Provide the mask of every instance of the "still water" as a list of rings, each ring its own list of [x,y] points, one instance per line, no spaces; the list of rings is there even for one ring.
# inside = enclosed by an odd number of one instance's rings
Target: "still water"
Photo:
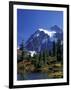
[[[26,74],[19,73],[17,76],[17,80],[30,80],[43,79],[48,79],[49,78],[47,74],[48,73],[37,72],[35,73],[24,73]]]

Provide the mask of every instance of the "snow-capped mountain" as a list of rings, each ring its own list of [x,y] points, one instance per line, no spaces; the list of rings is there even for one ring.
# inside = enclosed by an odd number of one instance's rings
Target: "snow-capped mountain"
[[[30,51],[34,51],[38,52],[42,51],[46,48],[48,48],[50,50],[52,48],[52,44],[54,40],[56,42],[59,38],[62,42],[63,38],[63,33],[61,29],[56,25],[54,25],[54,26],[49,29],[51,30],[46,29],[48,30],[41,28],[40,27],[37,31],[36,29],[36,32],[32,34],[25,44],[26,49]]]
[[[51,31],[40,28],[39,31],[42,31],[46,34],[50,36],[48,37],[53,37],[56,32],[55,31]]]
[[[56,25],[53,26],[49,29],[52,31],[54,31],[58,33],[62,33],[62,29]]]

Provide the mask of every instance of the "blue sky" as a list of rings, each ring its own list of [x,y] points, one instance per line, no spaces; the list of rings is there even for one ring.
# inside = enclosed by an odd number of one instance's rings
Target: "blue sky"
[[[51,11],[37,10],[33,10],[21,9],[17,9],[17,45],[18,47],[23,39],[24,39],[24,42],[26,42],[30,36],[32,34],[37,30],[40,28],[47,29],[48,29],[53,26],[56,25],[57,25],[61,28],[63,29],[63,12],[61,11]]]

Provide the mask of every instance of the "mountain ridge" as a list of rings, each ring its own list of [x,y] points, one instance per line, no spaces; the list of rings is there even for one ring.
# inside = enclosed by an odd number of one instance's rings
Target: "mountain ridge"
[[[56,25],[53,26],[49,29],[51,30],[45,30],[47,29],[40,28],[30,36],[30,37],[25,44],[26,49],[30,51],[34,51],[38,52],[42,51],[46,48],[50,49],[48,50],[52,49],[52,42],[55,41],[56,43],[59,38],[62,42],[63,38],[63,32],[61,28]],[[54,29],[55,29],[55,30],[54,31]]]

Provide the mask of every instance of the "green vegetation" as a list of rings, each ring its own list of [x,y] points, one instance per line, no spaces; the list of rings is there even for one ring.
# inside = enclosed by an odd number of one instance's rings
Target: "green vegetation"
[[[50,49],[49,52],[46,46],[46,49],[44,51],[33,55],[33,57],[31,57],[30,52],[29,54],[27,50],[25,50],[24,44],[23,40],[20,46],[20,49],[19,50],[21,51],[20,58],[19,62],[17,63],[18,73],[21,72],[21,73],[26,72],[39,72],[37,71],[42,72],[47,72],[49,77],[52,78],[62,78],[63,76],[63,46],[61,45],[61,41],[59,40],[58,39],[57,43],[53,42],[53,46],[52,51]]]

